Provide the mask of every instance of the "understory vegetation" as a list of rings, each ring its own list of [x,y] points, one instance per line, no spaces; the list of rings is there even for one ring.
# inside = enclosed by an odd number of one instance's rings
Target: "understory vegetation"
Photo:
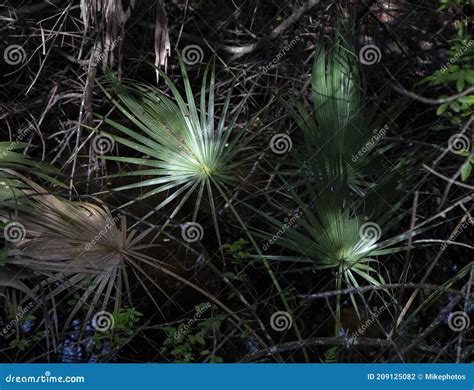
[[[472,35],[473,2],[469,0],[391,1],[257,0],[253,1],[175,0],[107,0],[23,1],[0,4],[1,47],[0,118],[0,358],[2,362],[297,362],[320,363],[367,362],[472,362],[474,351],[473,172],[474,41]]]

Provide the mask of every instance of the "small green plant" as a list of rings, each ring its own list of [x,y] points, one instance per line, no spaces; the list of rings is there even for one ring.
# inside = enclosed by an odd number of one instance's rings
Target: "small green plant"
[[[461,126],[472,114],[472,110],[474,106],[474,93],[467,94],[466,90],[474,87],[474,70],[471,65],[474,59],[474,39],[466,27],[470,22],[469,18],[460,16],[455,22],[456,32],[456,36],[450,40],[450,46],[447,52],[447,63],[440,69],[433,74],[425,78],[421,83],[427,83],[431,86],[443,87],[451,90],[455,89],[457,93],[463,95],[456,99],[452,99],[438,106],[437,111],[437,115],[442,116],[450,121],[448,125],[441,125],[434,127],[448,132],[454,126]],[[472,168],[474,164],[474,158],[471,150],[464,149],[462,150],[453,150],[454,153],[466,158],[466,160],[460,170],[460,177],[462,181],[466,181],[472,176]],[[440,0],[440,10],[451,8],[461,8],[465,6],[473,5],[471,0]],[[466,135],[466,144],[469,148],[469,129]],[[439,99],[448,98],[448,94],[442,94]],[[459,15],[464,15],[462,11]]]
[[[250,254],[244,248],[250,243],[246,240],[242,238],[232,243],[225,244],[220,247],[224,254],[231,259],[233,263],[241,265],[243,260],[246,260],[250,258]]]
[[[228,243],[221,246],[222,249],[224,253],[226,253],[231,256],[234,260],[239,261],[247,259],[250,257],[249,253],[245,250],[244,246],[248,245],[248,241],[242,238],[232,243]]]
[[[427,83],[431,86],[442,86],[454,88],[458,93],[462,93],[468,88],[474,87],[474,71],[472,67],[472,62],[474,59],[474,39],[466,27],[470,21],[468,17],[464,18],[456,19],[455,25],[457,32],[455,37],[450,40],[450,46],[447,52],[447,63],[433,74],[425,78],[421,83]],[[446,116],[455,124],[461,124],[464,119],[472,114],[472,107],[474,107],[474,94],[468,94],[440,105],[437,110],[437,114]],[[460,8],[473,2],[469,0],[440,0],[440,10],[450,8]],[[438,97],[441,99],[449,97],[445,94]]]
[[[467,159],[463,166],[460,174],[461,178],[462,181],[465,182],[471,177],[474,164],[474,157],[470,151],[466,150],[463,150],[456,153],[460,155],[460,156],[467,157],[471,156],[470,159]]]
[[[472,0],[439,0],[439,10],[443,10],[462,6],[472,4]]]

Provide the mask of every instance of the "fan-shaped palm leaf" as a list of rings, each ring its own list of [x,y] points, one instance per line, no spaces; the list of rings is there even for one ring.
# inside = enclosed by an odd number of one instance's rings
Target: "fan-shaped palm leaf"
[[[221,189],[236,183],[238,168],[251,160],[242,153],[248,153],[250,142],[257,134],[249,135],[246,127],[239,128],[236,124],[250,94],[243,98],[231,117],[229,111],[233,88],[229,89],[221,111],[219,120],[215,118],[215,62],[208,65],[203,77],[198,110],[184,64],[180,61],[186,98],[184,99],[167,75],[163,73],[163,77],[173,96],[173,101],[160,91],[150,86],[124,83],[110,77],[118,99],[107,94],[114,104],[135,127],[133,130],[107,118],[105,122],[126,137],[109,134],[114,140],[150,158],[105,156],[105,159],[118,161],[138,166],[138,170],[115,176],[150,176],[154,178],[119,187],[114,190],[120,191],[135,188],[145,188],[145,193],[137,199],[144,199],[156,194],[171,191],[165,200],[154,207],[157,211],[173,201],[177,203],[169,218],[173,218],[193,193],[197,194],[196,204],[193,215],[195,221],[205,191],[207,193],[213,216],[215,227],[220,240],[214,205],[213,187],[217,186]],[[211,75],[208,83],[209,68],[211,68]],[[150,212],[145,218],[154,213]]]
[[[70,320],[86,302],[90,303],[88,317],[99,301],[105,307],[112,297],[116,308],[120,307],[123,292],[130,301],[130,293],[128,287],[127,265],[141,277],[137,280],[150,280],[149,276],[137,262],[134,253],[135,248],[147,232],[139,234],[133,231],[127,234],[125,219],[112,216],[108,208],[84,202],[69,202],[52,195],[30,180],[12,171],[6,171],[24,184],[24,188],[19,190],[26,201],[22,202],[22,208],[13,211],[15,222],[22,231],[12,240],[10,253],[6,263],[8,268],[42,277],[50,285],[58,280],[61,284],[51,293],[50,298],[64,292],[71,293],[71,290],[80,290],[81,297],[70,314]],[[1,216],[2,222],[7,225],[13,217],[8,218]]]
[[[27,178],[13,171],[6,171],[23,183],[25,187],[21,191],[28,200],[21,210],[16,210],[16,222],[24,229],[23,237],[15,238],[6,260],[6,266],[0,270],[0,287],[11,287],[30,294],[38,292],[41,287],[48,286],[45,300],[55,302],[59,294],[78,294],[79,298],[71,310],[64,325],[64,330],[83,307],[86,311],[84,325],[99,305],[103,309],[112,303],[115,311],[121,307],[122,297],[132,306],[129,278],[129,273],[133,274],[155,305],[160,310],[149,286],[155,286],[171,300],[144,268],[150,267],[162,272],[199,292],[218,305],[241,324],[242,319],[224,304],[205,290],[172,271],[163,263],[140,252],[142,248],[141,242],[149,233],[151,229],[139,233],[134,230],[127,230],[125,218],[114,217],[106,206],[82,202],[69,202],[50,194],[45,190]],[[39,280],[39,286],[29,290],[21,280],[23,276]],[[252,333],[265,345],[263,341],[244,321],[242,327]],[[8,220],[0,215],[0,221],[7,224]]]
[[[330,50],[319,44],[316,51],[312,79],[314,115],[310,114],[301,103],[295,101],[294,108],[284,102],[292,117],[303,132],[305,143],[303,151],[299,150],[286,162],[296,167],[297,171],[292,170],[283,185],[295,201],[300,212],[296,222],[290,225],[256,209],[272,227],[272,231],[284,231],[278,239],[271,242],[282,250],[286,250],[289,254],[277,255],[263,255],[267,260],[288,261],[305,264],[297,270],[334,269],[336,276],[336,287],[340,289],[343,282],[355,287],[362,281],[377,285],[384,283],[382,274],[377,268],[377,256],[402,250],[397,244],[408,238],[404,233],[384,241],[379,240],[403,217],[400,208],[406,195],[392,190],[392,195],[399,195],[390,206],[376,198],[381,190],[401,184],[399,172],[403,172],[406,165],[401,162],[377,183],[367,182],[366,178],[372,173],[370,164],[380,164],[383,159],[376,147],[381,137],[373,139],[373,130],[383,127],[385,118],[377,114],[377,110],[366,105],[365,89],[351,47],[344,36],[339,33],[335,44]],[[336,336],[339,336],[340,302],[338,296],[336,307]],[[369,144],[367,149],[355,163],[352,157]],[[273,235],[257,229],[261,237],[271,241]],[[412,171],[404,179],[411,179]],[[355,299],[351,296],[354,306],[357,310]]]

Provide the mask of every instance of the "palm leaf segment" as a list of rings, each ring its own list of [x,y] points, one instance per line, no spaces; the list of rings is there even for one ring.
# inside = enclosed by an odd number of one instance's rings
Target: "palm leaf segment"
[[[18,152],[19,149],[23,149],[29,145],[25,143],[15,141],[11,142],[0,142],[0,199],[2,202],[9,198],[14,194],[16,185],[17,186],[21,184],[8,172],[9,170],[20,171],[27,171],[34,175],[47,181],[58,185],[62,185],[61,183],[49,176],[49,174],[54,174],[59,173],[59,171],[47,163],[34,161],[34,160],[23,154]]]

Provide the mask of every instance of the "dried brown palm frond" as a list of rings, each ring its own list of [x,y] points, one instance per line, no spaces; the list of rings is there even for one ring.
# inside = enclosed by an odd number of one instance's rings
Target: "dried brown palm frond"
[[[133,230],[128,232],[125,217],[113,217],[109,209],[104,205],[99,205],[83,202],[70,202],[50,194],[40,186],[14,171],[8,171],[10,175],[15,176],[28,187],[21,190],[28,199],[23,208],[16,211],[16,222],[23,228],[24,236],[12,243],[13,247],[7,259],[5,271],[11,272],[11,280],[20,278],[22,274],[42,277],[42,282],[32,291],[37,291],[45,285],[53,290],[45,297],[47,301],[57,301],[57,297],[74,293],[80,296],[70,312],[64,326],[65,330],[81,309],[86,309],[84,324],[97,311],[113,305],[114,311],[120,308],[124,295],[128,304],[132,306],[129,278],[129,272],[133,273],[159,311],[159,306],[148,287],[152,285],[167,295],[143,267],[153,268],[171,277],[192,288],[212,301],[234,318],[240,324],[243,320],[224,304],[204,289],[172,271],[163,263],[139,252],[143,246],[139,245],[152,229],[139,233]],[[252,333],[265,345],[258,335],[244,322],[243,327]],[[0,221],[4,223],[9,222],[0,215]],[[56,310],[56,302],[51,310]]]
[[[100,38],[97,42],[93,55],[92,61],[97,62],[102,62],[103,66],[113,65],[120,54],[120,46],[119,44],[122,39],[124,24],[131,13],[131,9],[135,2],[133,0],[126,12],[123,8],[122,0],[81,0],[81,14],[84,24],[84,30],[87,31],[92,27],[100,31]]]
[[[95,308],[100,303],[104,309],[111,302],[116,310],[120,307],[123,294],[131,304],[127,270],[131,268],[136,276],[142,276],[138,280],[147,279],[156,285],[138,263],[133,250],[147,233],[127,232],[125,217],[113,217],[107,206],[81,202],[69,202],[50,194],[37,184],[18,174],[10,172],[24,182],[29,188],[21,190],[28,200],[16,213],[15,221],[22,231],[20,239],[14,239],[7,261],[8,270],[17,271],[17,275],[26,272],[42,277],[49,286],[59,280],[59,287],[54,288],[47,298],[54,298],[63,293],[79,293],[80,297],[70,314],[70,320],[86,303],[90,305],[86,317],[90,316]],[[8,224],[8,220],[1,216],[3,224]],[[153,265],[153,259],[148,260]]]

